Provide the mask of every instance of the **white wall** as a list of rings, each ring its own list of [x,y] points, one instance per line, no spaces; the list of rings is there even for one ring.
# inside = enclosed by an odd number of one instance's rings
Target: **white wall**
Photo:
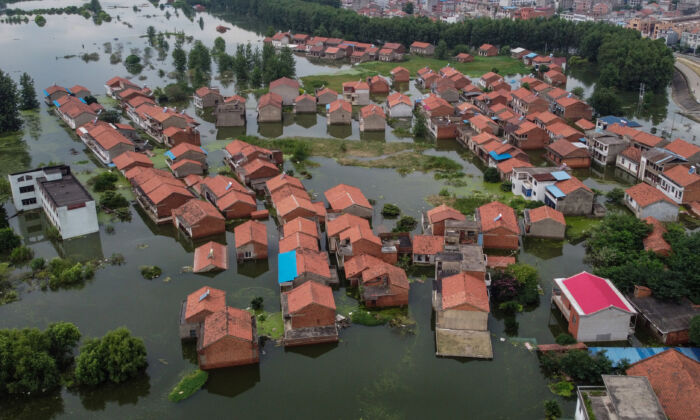
[[[96,209],[94,200],[86,203],[85,207],[69,210],[65,207],[57,208],[57,215],[60,226],[57,226],[63,239],[67,239],[96,232],[99,230]]]
[[[590,315],[578,317],[580,323],[577,337],[578,341],[588,342],[601,341],[622,341],[627,340],[630,330],[630,319],[632,315],[615,308],[610,307]],[[600,339],[598,335],[610,334],[610,338],[605,340]]]

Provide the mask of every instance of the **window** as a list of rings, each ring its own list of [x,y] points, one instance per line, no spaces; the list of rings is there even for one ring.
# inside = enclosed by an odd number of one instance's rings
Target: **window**
[[[24,193],[31,192],[35,190],[35,188],[33,185],[29,185],[29,186],[20,187],[19,190],[20,193]]]
[[[29,205],[36,204],[36,198],[28,198],[30,199],[26,199],[22,200],[22,205],[26,206]]]
[[[245,251],[244,253],[244,257],[247,258],[253,257],[252,256],[252,255],[251,251]]]

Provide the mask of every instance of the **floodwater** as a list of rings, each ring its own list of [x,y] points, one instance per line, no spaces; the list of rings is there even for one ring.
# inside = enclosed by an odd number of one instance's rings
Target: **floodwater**
[[[192,345],[182,345],[177,334],[180,303],[187,294],[206,284],[227,291],[229,306],[247,307],[253,297],[262,296],[267,312],[279,312],[279,294],[276,282],[277,233],[273,221],[267,221],[270,249],[268,262],[242,264],[215,275],[195,275],[182,269],[192,264],[194,245],[169,226],[157,227],[134,208],[131,222],[113,222],[114,232],[109,234],[102,225],[99,233],[54,245],[45,236],[47,222],[39,212],[12,216],[11,224],[40,257],[103,258],[119,252],[126,257],[126,265],[101,268],[83,287],[57,291],[32,290],[27,286],[20,287],[21,301],[0,307],[0,328],[44,327],[58,320],[74,322],[85,336],[97,336],[123,325],[146,342],[149,366],[144,375],[120,386],[108,386],[89,391],[62,390],[39,398],[0,401],[0,418],[198,418],[205,416],[248,418],[416,418],[461,417],[485,419],[542,419],[543,400],[555,398],[540,371],[535,354],[505,335],[503,320],[491,315],[488,325],[493,336],[494,356],[493,361],[461,360],[436,357],[430,307],[431,279],[412,283],[409,314],[417,323],[414,334],[404,334],[393,328],[354,326],[342,331],[339,344],[288,350],[266,342],[258,366],[213,371],[205,389],[178,405],[167,401],[167,395],[183,374],[197,368]],[[103,1],[102,6],[117,19],[98,27],[78,16],[47,16],[47,26],[0,24],[0,54],[3,58],[2,68],[17,78],[24,70],[34,77],[38,91],[53,83],[66,85],[81,84],[102,95],[104,81],[115,75],[127,75],[122,64],[111,65],[102,43],[121,44],[126,56],[133,47],[144,51],[146,26],[153,25],[159,31],[182,30],[210,46],[219,34],[213,28],[221,23],[233,28],[223,35],[230,53],[238,42],[261,42],[262,35],[200,13],[194,22],[172,15],[169,20],[149,3]],[[379,210],[384,203],[397,203],[404,213],[418,218],[429,206],[424,199],[446,186],[431,175],[417,172],[402,176],[394,170],[341,166],[331,159],[312,158],[319,165],[308,169],[312,176],[303,184],[321,200],[322,192],[341,181],[358,185]],[[586,269],[583,246],[560,242],[526,241],[517,258],[538,268],[544,293],[538,307],[518,315],[517,337],[552,343],[558,327],[551,316],[549,301],[552,278],[572,275]],[[2,151],[0,175],[52,161],[70,164],[77,173],[97,166],[74,135],[62,126],[43,104],[41,111],[30,119],[22,139],[12,139],[12,154]],[[354,124],[346,134],[328,130],[322,115],[300,118],[289,114],[279,128],[257,127],[252,117],[246,131],[272,137],[296,135],[362,139]],[[466,186],[449,189],[462,195],[482,187],[480,166],[453,142],[441,142],[430,153],[460,161],[469,177]],[[592,170],[579,173],[587,185],[604,191],[627,183],[609,168],[602,173]],[[153,59],[155,69],[145,68],[142,82],[152,87],[170,82],[157,74],[157,68],[171,69],[170,58],[159,64]],[[204,148],[230,135],[215,132],[213,125],[200,119]],[[296,65],[299,76],[336,70],[299,58]],[[138,271],[143,264],[163,267],[162,277],[145,281]],[[340,312],[355,305],[342,288],[334,293]],[[87,63],[65,55],[99,52],[100,61]],[[377,209],[372,226],[392,229],[394,221],[384,220]],[[210,165],[220,167],[221,151],[209,153]],[[559,399],[565,413],[571,415],[575,403]],[[35,7],[41,3],[21,3],[13,7]],[[228,232],[224,241],[233,245],[233,234]],[[399,141],[388,133],[384,141]],[[233,93],[233,85],[224,89],[225,94]],[[131,9],[136,3],[142,10],[137,13]],[[232,245],[229,260],[234,262]],[[201,15],[204,29],[197,22]]]

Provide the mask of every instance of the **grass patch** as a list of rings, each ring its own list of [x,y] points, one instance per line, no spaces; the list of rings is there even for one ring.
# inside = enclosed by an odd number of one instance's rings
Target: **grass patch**
[[[284,322],[281,312],[270,313],[263,310],[259,310],[255,311],[251,311],[256,317],[257,332],[259,336],[266,336],[272,339],[279,339],[283,337],[284,333]]]
[[[375,326],[384,325],[390,322],[392,325],[407,324],[412,324],[415,322],[409,318],[407,312],[407,308],[394,308],[372,309],[367,308],[363,305],[361,305],[356,309],[349,313],[352,323],[367,326]]]
[[[471,195],[462,197],[439,195],[432,195],[427,197],[426,201],[433,206],[437,206],[445,204],[459,211],[464,214],[474,214],[476,208],[498,199],[498,197],[490,194],[484,193],[480,191],[474,191]]]
[[[167,169],[166,157],[163,151],[158,149],[154,148],[153,153],[154,151],[154,155],[149,157],[153,163],[155,168],[158,169]]]
[[[342,93],[342,84],[349,81],[366,80],[366,78],[377,74],[377,71],[361,70],[360,71],[354,70],[352,71],[343,71],[332,74],[326,74],[307,76],[301,78],[302,83],[304,88],[307,93],[314,94],[315,89],[324,86],[333,90],[339,93]],[[392,70],[395,66],[388,69]]]
[[[187,399],[199,390],[206,382],[208,378],[208,372],[200,370],[196,370],[182,378],[178,384],[173,389],[168,396],[168,399],[172,402],[178,402]]]
[[[462,177],[464,174],[461,172],[462,166],[458,163],[449,158],[426,155],[419,151],[411,150],[385,156],[379,159],[368,160],[364,160],[349,158],[343,158],[337,159],[338,163],[348,166],[355,166],[373,168],[392,168],[397,170],[400,174],[404,175],[415,171],[428,172],[435,171],[437,179],[449,179]],[[398,144],[396,143],[387,143],[390,144]]]
[[[397,66],[402,66],[409,70],[412,76],[416,76],[418,70],[427,66],[436,71],[448,64],[468,76],[474,77],[479,76],[490,71],[494,68],[498,68],[501,75],[518,74],[526,74],[530,72],[529,68],[524,65],[522,61],[514,59],[508,56],[487,57],[475,56],[473,61],[469,63],[461,63],[451,60],[441,60],[430,57],[416,56],[408,55],[405,61],[399,62],[387,62],[373,61],[362,63],[357,66],[360,70],[379,73],[388,77],[391,70]]]
[[[592,218],[584,216],[568,216],[566,219],[566,238],[570,243],[575,244],[579,243],[589,237],[592,228],[601,222],[601,219]]]

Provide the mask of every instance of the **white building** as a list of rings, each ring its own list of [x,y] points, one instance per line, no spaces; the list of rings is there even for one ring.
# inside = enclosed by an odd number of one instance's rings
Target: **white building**
[[[537,168],[525,167],[520,168],[514,168],[511,176],[512,188],[513,193],[521,196],[530,201],[545,201],[546,189],[547,186],[553,185],[559,181],[571,178],[569,174],[560,168],[552,167]]]
[[[71,173],[70,166],[60,165],[31,170],[8,175],[9,179],[15,208],[19,211],[32,210],[42,208],[50,222],[57,228],[63,239],[67,239],[99,231],[95,202],[89,193]]]
[[[602,375],[602,379],[605,386],[580,386],[577,390],[577,402],[574,420],[589,420],[594,417],[598,420],[637,420],[641,419],[648,420],[666,420],[667,417],[647,377],[643,376]]]

